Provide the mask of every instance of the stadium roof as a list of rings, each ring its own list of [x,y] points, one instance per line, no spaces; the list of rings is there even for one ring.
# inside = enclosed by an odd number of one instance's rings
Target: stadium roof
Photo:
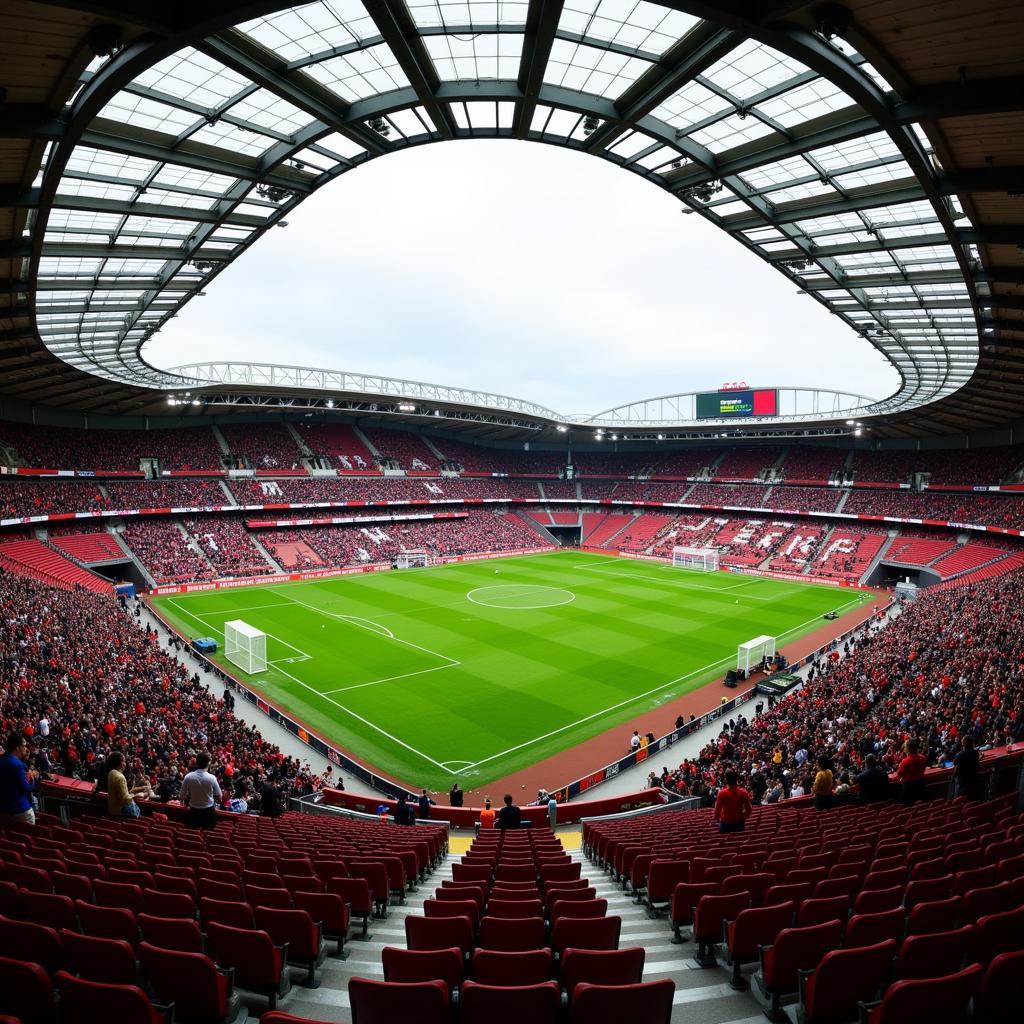
[[[908,0],[888,4],[806,5],[788,0],[704,3],[609,0],[446,2],[439,0],[317,0],[300,6],[233,0],[64,0],[58,3],[1,1],[0,52],[6,76],[0,110],[0,368],[3,392],[41,403],[97,411],[164,411],[164,392],[203,385],[150,366],[141,349],[153,332],[308,195],[361,164],[412,145],[465,137],[517,137],[585,151],[647,178],[776,267],[789,283],[841,317],[894,364],[903,382],[898,392],[873,408],[879,434],[944,434],[1017,419],[1024,394],[1020,347],[1024,339],[1024,19],[1013,0],[952,3],[938,8]],[[230,393],[251,396],[279,392],[251,375]],[[206,392],[227,394],[221,377]]]

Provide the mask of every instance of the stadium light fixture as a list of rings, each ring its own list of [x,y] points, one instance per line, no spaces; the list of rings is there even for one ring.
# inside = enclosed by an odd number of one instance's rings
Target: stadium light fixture
[[[665,435],[660,433],[657,436],[657,440],[660,441],[665,439]]]
[[[557,431],[564,433],[568,431],[568,427],[561,424],[557,426]]]
[[[399,412],[414,412],[416,407],[410,403],[402,402],[404,403],[399,403],[398,408]]]
[[[846,425],[851,426],[853,426],[855,421],[851,419],[847,419],[846,421]]]
[[[327,408],[332,409],[334,408],[334,402],[332,399],[328,399],[326,403]]]
[[[858,436],[862,436],[863,432],[862,428],[859,427],[854,430],[854,435],[860,437]]]
[[[619,436],[617,434],[613,434],[612,433],[611,438],[614,442],[619,440]]]

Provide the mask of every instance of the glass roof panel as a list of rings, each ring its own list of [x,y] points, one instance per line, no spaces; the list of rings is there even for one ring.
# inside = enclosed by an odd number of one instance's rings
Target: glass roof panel
[[[885,133],[876,133],[833,145],[821,147],[810,152],[809,156],[827,171],[838,172],[845,168],[873,161],[900,158],[899,148]]]
[[[306,73],[349,102],[405,87],[410,83],[389,48],[383,43],[345,55],[331,58],[305,68]]]
[[[545,70],[544,82],[583,92],[606,97],[617,97],[642,74],[652,66],[651,62],[632,56],[556,39],[553,44],[550,57]]]
[[[292,135],[313,122],[316,118],[266,89],[262,88],[248,94],[229,108],[231,116],[242,118],[254,125],[272,129],[279,134]]]
[[[122,91],[109,102],[100,113],[100,117],[124,123],[133,126],[176,136],[189,129],[198,122],[197,115],[149,98]]]
[[[729,100],[713,92],[694,80],[666,100],[653,111],[653,116],[665,122],[675,128],[684,130],[709,117],[734,108]]]
[[[135,84],[151,88],[165,95],[189,102],[209,110],[216,109],[250,85],[249,81],[214,58],[189,47],[173,54],[144,72],[134,80]]]
[[[517,34],[478,33],[470,36],[437,35],[424,37],[424,42],[440,78],[445,81],[476,81],[488,79],[516,79],[518,72],[524,36]]]
[[[66,174],[85,175],[92,175],[100,177],[115,177],[126,182],[142,182],[159,166],[155,161],[78,145],[73,151],[66,167]]]
[[[174,186],[182,189],[223,194],[235,184],[237,180],[227,176],[173,164],[163,164],[152,180],[152,184],[158,186]]]
[[[772,128],[756,118],[733,115],[692,133],[689,137],[695,141],[716,153],[736,148],[756,139],[775,133]]]
[[[758,104],[757,109],[763,114],[771,118],[787,128],[852,105],[853,101],[843,91],[826,80],[819,78]]]
[[[212,124],[204,122],[200,128],[188,136],[189,141],[200,143],[251,156],[259,156],[276,144],[274,140],[265,135],[244,130],[224,121],[219,121]]]
[[[407,0],[407,5],[417,26],[424,28],[441,27],[486,26],[492,25],[516,26],[525,24],[528,11],[528,2],[524,0],[510,0],[495,2],[475,2],[464,0]]]
[[[766,90],[789,80],[807,71],[806,66],[753,39],[747,39],[705,72],[702,76],[737,99],[748,100]]]
[[[242,31],[289,61],[329,50],[335,47],[355,43],[378,36],[378,30],[360,0],[318,0],[318,2],[302,5],[259,18],[241,25]]]
[[[560,30],[649,53],[662,54],[691,29],[700,20],[694,16],[643,0],[568,0],[563,10],[559,23]]]

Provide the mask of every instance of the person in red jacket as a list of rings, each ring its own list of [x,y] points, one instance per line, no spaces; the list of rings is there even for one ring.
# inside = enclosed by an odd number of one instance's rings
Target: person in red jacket
[[[725,773],[726,786],[718,791],[713,818],[719,822],[720,833],[744,831],[746,818],[752,813],[752,803],[750,793],[738,785],[738,777],[735,771],[730,770]]]
[[[920,753],[918,740],[912,738],[907,740],[904,746],[905,756],[898,766],[896,777],[902,784],[901,799],[903,803],[908,804],[925,799],[925,789],[924,776],[927,765],[927,759]]]

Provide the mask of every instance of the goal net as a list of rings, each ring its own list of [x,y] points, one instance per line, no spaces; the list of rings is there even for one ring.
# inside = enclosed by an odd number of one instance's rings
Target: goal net
[[[225,658],[249,675],[267,670],[267,659],[266,655],[267,637],[265,633],[240,620],[224,622]]]
[[[776,638],[771,636],[763,635],[738,645],[737,662],[737,670],[741,672],[745,678],[753,672],[761,669],[765,658],[774,659],[776,651]]]
[[[424,550],[401,551],[396,557],[395,568],[402,569],[416,567],[424,567],[430,564],[428,553]]]
[[[672,553],[672,566],[676,568],[684,568],[710,572],[719,570],[719,550],[712,548],[681,546],[674,546]]]

